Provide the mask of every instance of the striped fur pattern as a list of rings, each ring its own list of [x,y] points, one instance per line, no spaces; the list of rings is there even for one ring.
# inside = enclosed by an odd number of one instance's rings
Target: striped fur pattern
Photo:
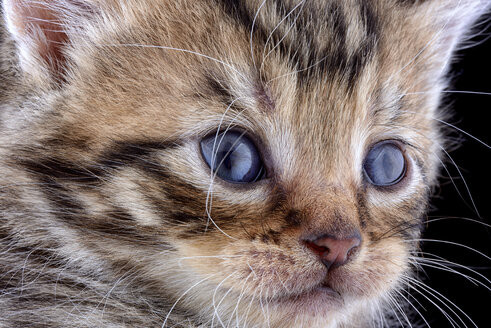
[[[418,249],[417,239],[432,187],[436,184],[441,146],[446,142],[434,119],[441,118],[438,93],[446,87],[446,74],[453,51],[490,1],[316,0],[52,0],[3,0],[0,64],[0,327],[369,327],[390,326],[384,318],[388,302],[411,274],[408,256]],[[199,140],[213,132],[230,128],[247,132],[257,145],[266,167],[266,178],[251,184],[235,185],[214,177],[200,155]],[[362,172],[364,156],[372,144],[384,140],[398,140],[409,163],[403,183],[384,190],[367,184]],[[359,228],[363,242],[354,260],[329,272],[299,240],[308,234],[341,232]],[[327,276],[337,297],[315,294],[315,289]]]

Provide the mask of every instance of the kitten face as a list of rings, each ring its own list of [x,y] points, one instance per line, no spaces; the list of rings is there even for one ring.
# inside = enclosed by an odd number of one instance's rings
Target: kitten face
[[[37,94],[27,101],[38,113],[22,124],[14,112],[5,117],[20,138],[8,143],[19,148],[12,173],[32,180],[49,182],[37,199],[53,211],[45,215],[58,224],[45,224],[45,233],[60,239],[60,252],[69,258],[78,255],[88,268],[102,267],[117,275],[130,267],[138,277],[137,282],[165,300],[206,325],[231,325],[262,326],[267,322],[273,327],[357,324],[377,314],[389,295],[402,285],[410,272],[409,255],[415,251],[430,188],[435,182],[441,138],[433,118],[451,50],[463,28],[452,20],[460,7],[435,1],[414,5],[392,1],[359,2],[355,1],[277,1],[215,2],[206,5],[198,1],[127,3],[102,2],[89,4],[91,14],[77,30],[66,32],[71,43],[62,54],[66,71],[60,88],[40,83],[59,66],[29,74]],[[236,183],[220,178],[208,165],[200,142],[215,134],[218,146],[225,131],[251,140],[264,171],[255,182]],[[385,144],[402,158],[404,169],[396,181],[385,186],[376,184],[365,167],[370,153]],[[32,59],[25,57],[20,64],[29,69]],[[464,2],[466,12],[480,4]]]

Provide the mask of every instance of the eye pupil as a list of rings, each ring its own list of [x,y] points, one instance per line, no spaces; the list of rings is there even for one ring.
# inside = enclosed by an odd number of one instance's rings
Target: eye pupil
[[[204,138],[201,142],[201,149],[203,157],[210,168],[221,178],[227,181],[237,183],[248,183],[256,181],[260,179],[263,171],[263,165],[256,147],[250,139],[242,133],[235,131],[228,131],[217,135],[215,134]]]
[[[381,142],[377,144],[370,150],[365,159],[364,168],[365,173],[370,183],[377,186],[389,186],[398,183],[404,176],[406,169],[406,161],[402,151],[394,142]]]
[[[224,159],[221,161],[223,161],[222,165],[227,169],[231,169],[233,164],[233,158],[232,160],[234,150],[230,150],[230,152],[221,151],[218,157]],[[214,164],[218,164],[220,163],[216,163]]]

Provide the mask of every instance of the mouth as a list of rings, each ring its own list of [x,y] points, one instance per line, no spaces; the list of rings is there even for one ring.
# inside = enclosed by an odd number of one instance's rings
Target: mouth
[[[277,306],[291,313],[300,314],[310,316],[324,316],[340,308],[344,305],[344,300],[341,294],[333,289],[328,284],[322,283],[312,289],[301,293],[276,299],[274,302]]]

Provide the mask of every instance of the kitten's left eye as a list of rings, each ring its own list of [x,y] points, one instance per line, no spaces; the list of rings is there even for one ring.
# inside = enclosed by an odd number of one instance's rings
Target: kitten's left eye
[[[250,139],[242,133],[235,131],[220,132],[217,137],[215,134],[204,138],[201,142],[201,150],[204,158],[209,167],[222,179],[234,183],[248,183],[258,181],[263,175],[264,171],[263,164],[259,156],[258,150]]]
[[[365,173],[370,183],[376,186],[388,186],[393,185],[401,181],[405,174],[407,165],[405,157],[400,147],[395,144],[397,143],[390,141],[383,141],[378,143],[370,150],[365,159],[363,167]]]

